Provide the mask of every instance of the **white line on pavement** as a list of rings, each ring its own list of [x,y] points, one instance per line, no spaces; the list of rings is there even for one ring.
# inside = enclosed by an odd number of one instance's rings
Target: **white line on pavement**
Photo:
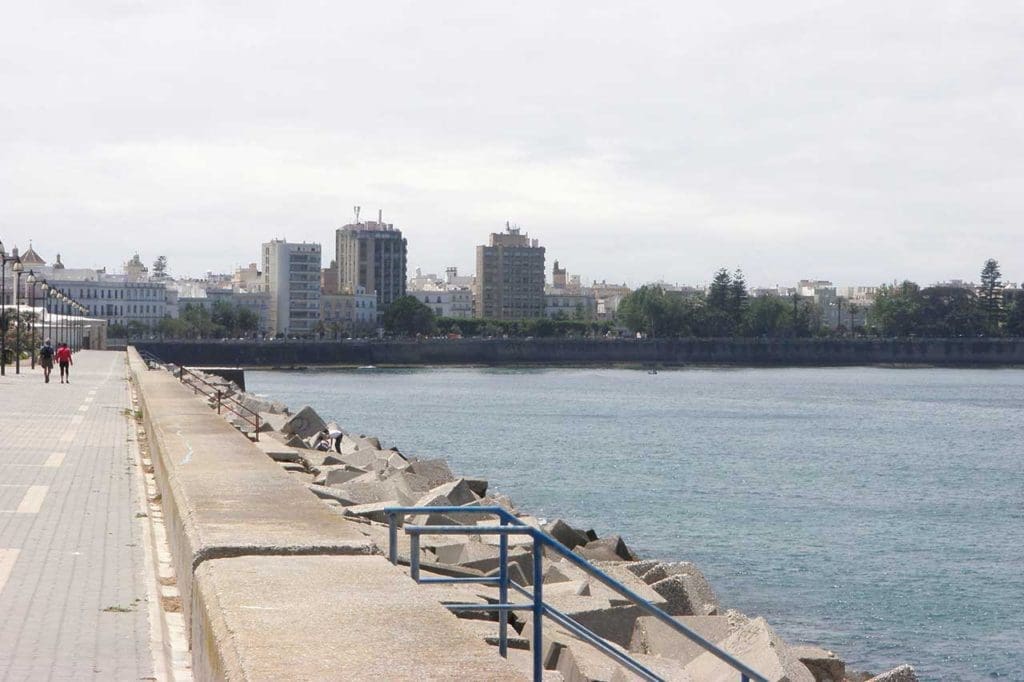
[[[0,592],[1,594],[12,570],[20,551],[19,549],[10,549],[0,548]]]
[[[43,500],[48,490],[49,486],[41,486],[36,485],[29,486],[21,502],[15,512],[20,514],[31,513],[39,513]]]
[[[62,464],[67,453],[59,452],[55,452],[50,455],[42,466],[52,468],[60,467]]]

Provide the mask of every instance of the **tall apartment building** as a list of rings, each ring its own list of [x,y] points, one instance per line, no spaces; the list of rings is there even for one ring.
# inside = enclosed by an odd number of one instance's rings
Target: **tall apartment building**
[[[375,292],[377,297],[377,312],[381,315],[394,300],[406,294],[407,244],[400,230],[396,230],[392,224],[384,224],[380,212],[377,221],[359,222],[357,211],[355,223],[346,225],[336,231],[336,262],[339,292],[353,294],[361,287],[367,292]]]
[[[320,305],[321,245],[316,243],[291,243],[275,239],[262,245],[262,268],[265,288],[269,295],[268,324],[269,333],[302,336],[312,335],[319,321]]]
[[[492,319],[512,319],[539,318],[545,316],[545,248],[538,245],[538,239],[531,240],[516,227],[512,227],[506,222],[506,232],[490,234],[490,244],[477,246],[477,270],[475,311],[477,317]]]

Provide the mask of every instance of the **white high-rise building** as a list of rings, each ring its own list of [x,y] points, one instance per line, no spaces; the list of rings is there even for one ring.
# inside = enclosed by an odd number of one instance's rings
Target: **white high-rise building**
[[[320,281],[322,256],[320,243],[291,243],[276,239],[262,245],[262,269],[266,291],[269,295],[268,326],[270,333],[288,336],[308,336],[314,334],[320,315]]]

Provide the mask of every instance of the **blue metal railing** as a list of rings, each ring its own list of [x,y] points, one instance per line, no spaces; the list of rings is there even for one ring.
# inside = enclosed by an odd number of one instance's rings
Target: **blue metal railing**
[[[461,583],[496,584],[499,590],[498,604],[445,604],[453,612],[480,611],[498,613],[500,655],[507,657],[508,635],[508,614],[512,611],[530,611],[532,615],[532,631],[533,677],[536,682],[541,682],[544,668],[542,619],[547,616],[625,667],[647,680],[658,681],[663,679],[638,661],[611,645],[587,628],[543,601],[543,549],[548,547],[677,632],[683,635],[739,672],[741,682],[768,682],[765,677],[683,624],[589,562],[543,531],[528,525],[500,506],[474,507],[396,507],[385,508],[389,522],[389,559],[394,564],[398,564],[398,517],[413,514],[494,514],[500,525],[490,526],[433,526],[405,525],[404,530],[410,537],[410,569],[412,578],[419,583]],[[499,535],[499,572],[497,576],[464,577],[422,577],[420,563],[420,538],[421,534],[436,535]],[[532,591],[509,579],[508,564],[508,535],[523,535],[532,538]],[[510,603],[509,588],[531,600],[527,603]]]

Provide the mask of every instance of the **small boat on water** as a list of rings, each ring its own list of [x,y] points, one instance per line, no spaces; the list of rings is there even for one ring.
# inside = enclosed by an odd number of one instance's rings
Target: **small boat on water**
[[[376,366],[372,365],[363,365],[365,366],[360,366],[356,368],[359,370],[374,370],[378,369]]]

